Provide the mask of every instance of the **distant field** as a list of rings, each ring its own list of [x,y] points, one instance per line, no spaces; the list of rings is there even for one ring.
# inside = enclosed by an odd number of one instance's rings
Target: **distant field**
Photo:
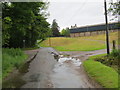
[[[105,38],[105,34],[101,35],[90,36],[82,37],[70,38],[62,37],[58,37],[50,38],[51,42],[51,47],[52,47],[60,51],[89,51],[96,50],[105,49],[106,47]],[[118,33],[116,32],[112,33],[110,33],[110,42],[113,42],[111,41],[116,40],[117,42],[118,38]],[[43,47],[50,47],[49,43],[49,39],[45,40],[44,42],[40,43],[40,46]]]

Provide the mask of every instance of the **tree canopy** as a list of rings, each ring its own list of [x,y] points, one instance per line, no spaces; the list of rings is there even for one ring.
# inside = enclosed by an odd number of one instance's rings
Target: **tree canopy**
[[[118,2],[113,2],[115,3],[111,2],[110,5],[110,6],[108,10],[109,14],[111,12],[114,17],[115,15],[115,19],[116,17],[117,19],[120,14],[120,1],[116,1]]]
[[[65,28],[67,29],[63,29],[61,32],[61,36],[62,35],[66,37],[69,37],[70,35],[70,33],[69,28]]]
[[[54,37],[58,37],[60,35],[58,23],[57,24],[56,19],[54,19],[52,23],[51,30],[52,28],[52,34]]]
[[[36,45],[37,39],[44,40],[48,35],[49,37],[50,30],[49,25],[50,25],[46,20],[46,13],[43,13],[43,11],[45,12],[47,5],[47,3],[43,2],[11,2],[9,3],[6,2],[2,3],[3,7],[2,5],[3,12],[2,19],[3,25],[2,23],[3,31],[3,36],[2,34],[3,42],[3,46],[6,47],[12,47],[16,48],[21,47],[19,48],[23,47],[23,43],[25,39],[25,46],[28,47],[32,47]]]

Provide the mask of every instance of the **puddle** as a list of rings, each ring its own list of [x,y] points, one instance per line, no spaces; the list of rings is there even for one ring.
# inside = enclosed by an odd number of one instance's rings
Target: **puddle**
[[[53,74],[51,76],[51,80],[53,84],[53,87],[56,88],[82,88],[84,86],[82,82],[82,78],[80,77],[79,72],[74,68],[80,68],[81,63],[82,64],[80,60],[81,59],[78,59],[70,57],[64,57],[63,55],[59,55],[59,57],[58,61],[53,70]]]
[[[76,66],[80,66],[82,64],[80,60],[75,58],[69,57],[60,57],[58,60],[59,63],[62,64],[67,63],[71,63],[75,65]]]

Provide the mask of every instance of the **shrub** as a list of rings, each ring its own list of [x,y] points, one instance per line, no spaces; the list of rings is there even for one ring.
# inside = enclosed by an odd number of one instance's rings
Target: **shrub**
[[[120,58],[120,49],[116,50],[118,49],[116,49],[112,51],[110,55],[111,56],[118,58]]]
[[[98,61],[108,66],[112,67],[116,70],[119,71],[118,68],[119,70],[118,65],[119,62],[118,61],[120,58],[120,50],[113,50],[110,55],[106,56],[99,57],[94,59],[96,61]]]

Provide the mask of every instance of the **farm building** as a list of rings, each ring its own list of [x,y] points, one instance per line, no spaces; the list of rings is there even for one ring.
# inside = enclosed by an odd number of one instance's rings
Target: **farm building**
[[[104,34],[106,29],[106,25],[104,24],[96,24],[98,25],[85,26],[81,27],[77,27],[76,24],[73,28],[72,26],[70,30],[69,28],[70,32],[70,37],[75,37],[88,36],[100,34]],[[108,26],[109,32],[113,32],[118,31],[119,28],[120,30],[120,27],[118,27],[117,22],[113,22],[115,23],[109,23]]]

